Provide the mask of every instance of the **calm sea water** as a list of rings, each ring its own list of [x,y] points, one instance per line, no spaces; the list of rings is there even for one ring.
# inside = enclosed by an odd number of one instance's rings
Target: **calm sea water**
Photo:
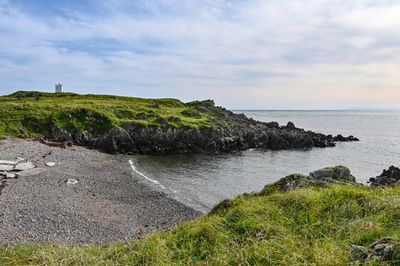
[[[337,165],[344,165],[350,168],[359,181],[366,182],[369,177],[378,175],[385,168],[391,165],[400,165],[400,111],[235,111],[261,121],[276,121],[283,125],[290,121],[294,122],[296,126],[327,134],[334,134],[353,135],[359,138],[361,142],[345,143],[340,143],[334,148],[316,148],[309,150],[272,151],[254,150],[218,155],[177,155],[155,156],[135,156],[132,161],[137,171],[137,178],[141,178],[146,182],[154,183],[171,196],[201,211],[207,211],[220,201],[245,192],[259,191],[267,184],[275,181],[281,177],[294,173],[306,173],[323,167]]]

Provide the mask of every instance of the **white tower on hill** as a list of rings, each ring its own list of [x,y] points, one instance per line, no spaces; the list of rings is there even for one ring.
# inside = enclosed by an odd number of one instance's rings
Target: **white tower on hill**
[[[63,85],[59,83],[55,85],[55,92],[58,93],[63,93]]]

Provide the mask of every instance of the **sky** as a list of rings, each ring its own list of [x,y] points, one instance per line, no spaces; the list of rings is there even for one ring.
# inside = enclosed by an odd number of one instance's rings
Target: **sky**
[[[210,0],[110,0],[106,1],[90,0],[0,0],[0,95],[8,94],[18,90],[54,91],[54,83],[61,82],[66,90],[78,93],[110,94],[154,98],[172,97],[187,101],[201,99],[214,99],[217,104],[233,109],[330,109],[363,108],[400,108],[400,1],[382,0]]]

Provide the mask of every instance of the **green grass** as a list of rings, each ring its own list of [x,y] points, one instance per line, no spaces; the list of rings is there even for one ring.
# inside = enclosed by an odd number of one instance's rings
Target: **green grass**
[[[0,139],[7,136],[24,137],[33,137],[47,135],[51,127],[55,127],[77,132],[88,131],[103,134],[113,127],[121,127],[134,124],[144,126],[167,127],[187,127],[197,129],[211,127],[213,116],[206,112],[202,112],[195,109],[203,104],[208,105],[210,101],[187,103],[187,104],[175,99],[148,99],[102,95],[81,95],[69,93],[60,94],[37,92],[28,92],[20,91],[8,96],[0,96]],[[171,117],[180,119],[172,120]]]
[[[332,186],[328,188],[310,188],[298,189],[284,193],[280,192],[260,193],[237,197],[209,215],[181,225],[167,232],[158,232],[145,239],[126,244],[117,244],[89,247],[61,247],[52,245],[40,246],[19,246],[0,250],[0,265],[22,264],[75,265],[237,265],[346,265],[350,264],[348,247],[353,244],[367,246],[384,237],[400,238],[400,188],[380,189],[372,189],[367,187],[345,186]]]

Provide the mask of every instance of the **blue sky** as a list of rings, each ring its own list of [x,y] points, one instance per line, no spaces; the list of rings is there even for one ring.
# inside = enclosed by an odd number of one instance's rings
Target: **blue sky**
[[[268,0],[237,1],[217,0],[190,1],[176,0],[147,0],[139,1],[117,0],[102,1],[88,0],[0,0],[0,94],[7,94],[19,89],[52,91],[55,82],[62,82],[67,90],[79,93],[92,93],[113,94],[144,97],[172,97],[186,100],[214,98],[218,104],[233,108],[276,109],[330,109],[356,107],[400,107],[400,2],[387,0]]]

